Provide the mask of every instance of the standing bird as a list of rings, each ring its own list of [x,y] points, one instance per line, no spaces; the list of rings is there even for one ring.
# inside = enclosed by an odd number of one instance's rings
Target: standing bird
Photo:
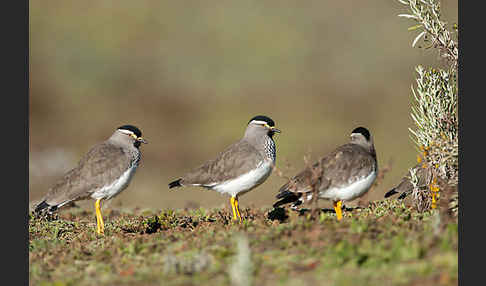
[[[199,186],[216,191],[220,193],[230,195],[231,197],[230,201],[232,208],[234,220],[242,221],[238,205],[239,196],[244,194],[263,183],[271,173],[275,164],[276,156],[276,152],[275,143],[273,139],[274,134],[282,132],[276,128],[273,120],[266,116],[259,115],[252,118],[248,123],[246,130],[242,139],[228,147],[223,151],[214,159],[208,161],[202,165],[169,184],[169,188],[184,186]]]
[[[375,150],[372,138],[369,131],[363,127],[358,127],[352,131],[350,142],[339,147],[329,154],[322,158],[311,167],[306,168],[281,187],[276,197],[279,200],[272,206],[277,207],[291,202],[294,209],[301,204],[312,200],[314,190],[318,194],[318,199],[323,199],[332,200],[338,221],[342,219],[342,201],[350,201],[363,195],[369,190],[377,176],[378,169]]]
[[[139,129],[132,125],[125,125],[116,129],[114,133],[105,141],[98,144],[91,148],[87,154],[81,159],[76,167],[68,172],[53,186],[49,190],[40,203],[37,204],[34,211],[38,214],[46,212],[51,213],[55,211],[64,205],[76,201],[91,198],[96,200],[95,206],[97,221],[97,234],[104,234],[104,224],[101,212],[101,200],[108,200],[114,197],[127,187],[137,168],[141,157],[141,153],[139,149],[141,143],[147,143]]]

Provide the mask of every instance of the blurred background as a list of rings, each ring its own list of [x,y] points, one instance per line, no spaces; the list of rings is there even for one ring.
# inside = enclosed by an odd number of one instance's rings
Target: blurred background
[[[365,197],[347,205],[365,204],[369,201],[380,199],[416,161],[416,152],[408,131],[412,124],[410,108],[416,65],[435,66],[440,65],[435,50],[411,48],[416,33],[406,30],[416,22],[396,16],[407,11],[397,0],[366,1],[200,1],[141,1],[121,0],[47,1],[32,0],[30,4],[30,115],[29,196],[31,201],[39,200],[63,173],[74,167],[82,156],[97,142],[107,139],[118,126],[132,124],[139,127],[150,144],[142,146],[142,162],[130,186],[109,204],[121,208],[164,208],[229,207],[229,198],[216,192],[191,187],[169,191],[167,184],[189,170],[214,157],[227,146],[240,139],[250,118],[261,113],[271,117],[282,132],[276,136],[277,166],[284,176],[292,176],[305,166],[304,155],[313,161],[349,140],[349,134],[357,126],[366,126],[373,134],[380,168],[392,167]],[[287,181],[274,172],[266,182],[241,198],[240,207],[270,207],[278,188]],[[457,1],[442,1],[442,17],[450,25],[457,22]],[[90,201],[79,205],[93,208]]]

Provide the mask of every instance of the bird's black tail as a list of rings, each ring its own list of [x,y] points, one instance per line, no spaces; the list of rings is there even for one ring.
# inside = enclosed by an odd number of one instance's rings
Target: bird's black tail
[[[299,200],[302,195],[301,193],[295,193],[288,191],[283,191],[278,194],[277,194],[276,198],[280,199],[280,200],[274,203],[273,206],[275,208],[285,204],[291,203],[295,203],[294,204],[299,201]]]
[[[399,193],[394,189],[396,188],[392,189],[386,193],[385,193],[384,197],[387,198],[393,195]]]
[[[398,198],[400,200],[405,198],[408,194],[407,192],[403,192]]]
[[[181,180],[183,179],[179,179],[170,183],[169,184],[169,189],[176,187],[178,187],[182,186],[181,184]]]
[[[57,206],[52,206],[46,203],[46,201],[45,200],[38,204],[37,204],[34,210],[34,212],[38,214],[43,212],[47,210],[47,211],[52,212],[56,210],[57,208]]]
[[[43,211],[45,209],[49,207],[49,205],[44,201],[40,202],[42,203],[37,204],[34,211],[36,212],[34,213],[39,213]]]
[[[387,198],[393,195],[400,193],[401,192],[396,191],[396,189],[395,188],[387,192],[384,196],[386,198]],[[404,199],[408,194],[408,193],[409,192],[406,191],[402,192],[398,198],[400,200]]]

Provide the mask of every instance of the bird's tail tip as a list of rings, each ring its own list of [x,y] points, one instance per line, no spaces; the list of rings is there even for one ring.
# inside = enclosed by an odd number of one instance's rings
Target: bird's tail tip
[[[384,197],[387,198],[393,195],[399,193],[394,189],[391,190],[386,193],[385,193]]]
[[[45,200],[36,205],[34,211],[35,213],[39,213],[43,211],[45,209],[49,207],[49,203],[48,205]]]
[[[404,199],[407,195],[408,193],[407,192],[403,192],[398,198],[400,200]]]
[[[275,197],[278,199],[284,198],[290,196],[294,195],[294,193],[290,191],[283,187],[279,190],[279,191]]]
[[[37,204],[34,209],[34,213],[37,214],[42,214],[46,211],[49,213],[51,213],[57,210],[57,205],[52,205],[48,204],[44,199],[43,201]]]
[[[168,184],[169,188],[170,189],[175,187],[179,187],[183,185],[181,185],[181,180],[183,179],[179,179],[174,181]]]

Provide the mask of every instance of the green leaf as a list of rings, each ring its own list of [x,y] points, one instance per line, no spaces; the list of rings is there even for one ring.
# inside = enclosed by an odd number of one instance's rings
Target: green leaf
[[[417,24],[419,25],[415,25],[408,28],[408,31],[412,31],[417,29],[423,26],[422,24]]]

